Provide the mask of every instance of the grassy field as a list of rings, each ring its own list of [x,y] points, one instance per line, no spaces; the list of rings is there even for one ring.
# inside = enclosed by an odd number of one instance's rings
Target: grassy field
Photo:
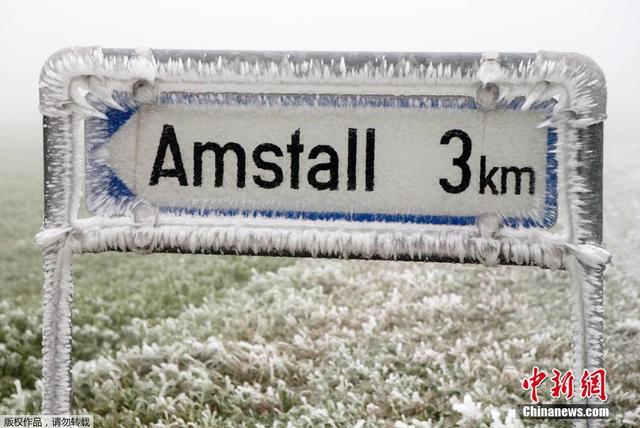
[[[74,410],[94,414],[98,426],[162,426],[395,427],[491,426],[496,428],[523,426],[512,417],[516,405],[528,399],[519,382],[533,367],[568,369],[570,358],[569,321],[566,274],[530,268],[483,268],[472,266],[403,263],[326,261],[210,256],[106,254],[75,256],[74,369]],[[41,224],[41,177],[38,160],[27,161],[15,154],[0,171],[0,413],[38,412],[41,345],[41,257],[32,239]],[[632,229],[634,216],[621,208],[637,208],[639,200],[627,197],[637,184],[626,180],[608,195],[608,221],[616,226],[607,235],[621,255],[606,274],[606,319],[608,390],[615,415],[609,427],[640,425],[640,283],[637,279],[637,229]],[[559,422],[540,426],[569,426]]]

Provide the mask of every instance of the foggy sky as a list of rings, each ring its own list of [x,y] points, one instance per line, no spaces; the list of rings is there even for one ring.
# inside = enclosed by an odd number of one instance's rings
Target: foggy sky
[[[0,72],[0,155],[22,148],[39,153],[41,145],[40,115],[38,111],[38,76],[42,64],[50,54],[63,47],[92,45],[127,48],[140,47],[205,49],[411,51],[531,51],[546,50],[579,52],[594,58],[603,69],[608,81],[609,97],[605,144],[607,152],[624,150],[631,144],[637,145],[637,100],[640,90],[636,69],[640,62],[639,1],[590,1],[454,1],[450,0],[405,2],[395,0],[354,2],[340,1],[213,2],[112,0],[108,2],[70,1],[36,2],[0,0],[0,40],[3,56]]]

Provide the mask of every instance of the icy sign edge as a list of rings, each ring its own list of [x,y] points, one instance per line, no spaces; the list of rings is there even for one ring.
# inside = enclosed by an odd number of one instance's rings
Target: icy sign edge
[[[534,265],[551,268],[566,268],[565,256],[573,251],[570,244],[601,243],[601,188],[602,122],[605,117],[606,89],[603,74],[592,61],[580,55],[541,52],[537,54],[467,54],[244,52],[194,52],[143,50],[103,50],[99,48],[72,48],[53,55],[44,65],[40,83],[40,107],[44,116],[45,144],[45,225],[39,237],[40,245],[47,246],[61,239],[68,240],[75,252],[124,251],[159,252],[163,251],[436,261]],[[565,212],[560,213],[567,227],[560,233],[497,226],[491,219],[470,226],[354,228],[338,223],[302,224],[298,222],[268,224],[237,222],[224,219],[217,223],[182,222],[177,218],[159,217],[142,204],[130,218],[94,217],[80,220],[77,215],[83,191],[83,123],[85,118],[101,115],[90,102],[91,98],[115,104],[107,88],[110,81],[118,81],[134,92],[139,82],[173,82],[195,85],[222,81],[233,83],[244,79],[257,82],[279,81],[288,84],[371,84],[409,90],[424,87],[475,85],[479,88],[498,88],[501,99],[509,100],[509,88],[520,85],[529,88],[523,109],[528,108],[539,99],[554,98],[558,101],[547,125],[559,128],[562,147],[558,152],[564,173],[559,177]]]

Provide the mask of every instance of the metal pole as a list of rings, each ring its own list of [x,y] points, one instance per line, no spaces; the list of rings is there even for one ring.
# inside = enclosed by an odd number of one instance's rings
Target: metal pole
[[[45,208],[43,229],[35,239],[43,251],[44,261],[43,304],[42,413],[53,415],[70,414],[72,387],[71,379],[72,311],[73,289],[71,265],[72,251],[72,229],[70,225],[69,200],[70,167],[73,153],[69,146],[71,140],[69,117],[56,117],[44,116],[43,124],[44,150],[44,192]]]
[[[71,266],[71,251],[69,243],[66,241],[62,243],[54,244],[44,252],[44,271],[45,277],[43,289],[43,342],[42,373],[43,377],[42,402],[42,414],[71,414],[71,396],[72,392],[71,381],[72,318],[73,288]]]
[[[603,295],[603,275],[605,266],[609,258],[609,252],[599,247],[586,244],[578,247],[576,254],[571,256],[568,264],[571,281],[570,292],[571,314],[573,329],[573,370],[576,380],[576,403],[585,404],[595,404],[602,403],[596,398],[581,399],[580,394],[580,379],[585,369],[591,372],[604,366],[604,318]],[[576,428],[589,428],[602,426],[603,420],[581,420],[573,422]]]
[[[591,371],[604,367],[604,289],[603,276],[606,265],[610,260],[610,253],[602,246],[603,234],[603,193],[602,189],[603,151],[603,124],[600,122],[578,131],[583,143],[578,153],[578,175],[585,178],[587,188],[580,197],[584,202],[581,215],[574,218],[573,227],[575,245],[571,246],[573,251],[569,258],[567,265],[570,277],[569,298],[572,322],[573,352],[573,371],[576,378],[575,385],[576,396],[574,402],[582,404],[603,404],[596,398],[581,399],[580,394],[580,378],[585,370]],[[604,426],[604,420],[574,420],[574,428],[591,428]]]

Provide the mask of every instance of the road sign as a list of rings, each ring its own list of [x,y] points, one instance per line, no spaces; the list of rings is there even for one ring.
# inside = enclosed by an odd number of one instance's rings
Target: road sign
[[[574,301],[574,371],[602,366],[602,273],[609,256],[602,246],[602,134],[606,96],[604,77],[596,65],[580,55],[542,52],[537,54],[317,53],[116,50],[81,48],[60,51],[46,62],[41,75],[40,100],[45,136],[45,225],[37,239],[45,253],[43,387],[43,408],[46,413],[67,413],[70,409],[71,253],[76,252],[131,251],[277,255],[532,265],[571,270]]]
[[[523,112],[524,96],[491,112],[481,108],[472,96],[420,96],[262,93],[258,94],[166,92],[156,87],[151,101],[140,105],[125,94],[117,95],[122,108],[99,106],[105,115],[87,120],[86,168],[88,205],[95,214],[109,214],[114,206],[123,209],[143,199],[164,214],[261,217],[317,221],[340,220],[352,222],[471,225],[482,215],[498,215],[506,225],[549,228],[555,224],[557,200],[556,130],[552,127],[540,127],[555,105],[554,100],[541,100]]]

